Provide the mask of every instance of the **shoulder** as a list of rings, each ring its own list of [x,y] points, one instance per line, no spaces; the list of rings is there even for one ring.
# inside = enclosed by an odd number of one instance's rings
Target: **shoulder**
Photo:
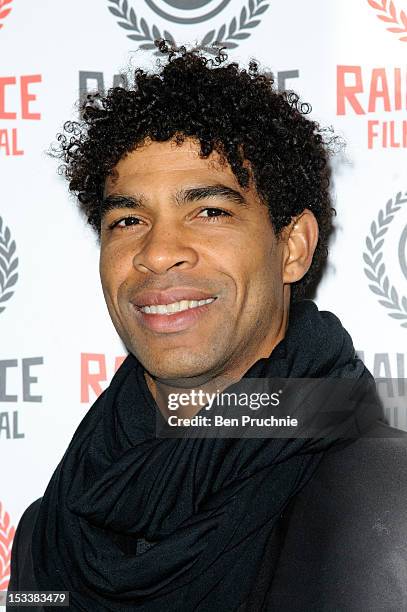
[[[19,521],[15,534],[12,547],[11,560],[11,572],[8,590],[36,590],[31,553],[31,537],[42,498],[39,498],[29,505],[24,512]]]
[[[365,436],[339,449],[326,453],[317,470],[309,482],[290,504],[286,514],[286,538],[279,564],[275,595],[287,597],[286,588],[293,598],[290,605],[286,600],[286,610],[312,609],[316,611],[345,610],[358,612],[377,609],[407,609],[407,433],[379,422]],[[289,582],[294,583],[294,588],[288,589]]]
[[[18,547],[22,547],[26,544],[27,540],[30,540],[33,529],[35,522],[40,506],[43,497],[41,497],[30,504],[23,513],[19,521],[16,532],[15,536],[14,541]]]
[[[333,449],[325,455],[313,479],[311,479],[309,491],[317,491],[324,494],[343,510],[346,516],[353,516],[354,519],[360,516],[372,515],[382,510],[387,512],[392,499],[391,514],[401,510],[404,512],[407,492],[407,432],[396,429],[379,421],[367,434],[341,448]],[[407,514],[402,526],[407,527]]]
[[[29,505],[23,513],[18,524],[18,528],[16,529],[24,530],[30,527],[30,525],[34,523],[42,500],[42,496]]]

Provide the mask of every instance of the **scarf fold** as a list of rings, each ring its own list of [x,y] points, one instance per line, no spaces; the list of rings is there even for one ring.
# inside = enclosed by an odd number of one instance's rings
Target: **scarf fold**
[[[231,612],[239,610],[261,611],[270,590],[281,543],[279,520],[287,505],[313,475],[326,451],[344,442],[335,433],[321,438],[156,438],[157,407],[146,384],[143,367],[130,353],[115,374],[108,388],[99,396],[78,427],[44,494],[33,533],[32,550],[35,575],[40,590],[70,591],[71,610],[142,610],[148,612],[168,611]],[[373,378],[355,352],[351,338],[334,314],[320,310],[309,299],[291,305],[287,333],[268,358],[259,359],[242,378],[340,378],[371,382]],[[379,399],[373,394],[369,399],[368,415],[358,403],[346,414],[347,444],[383,416]]]

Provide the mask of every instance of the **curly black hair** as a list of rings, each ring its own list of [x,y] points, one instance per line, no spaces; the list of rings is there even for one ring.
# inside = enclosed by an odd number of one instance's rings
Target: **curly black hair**
[[[332,143],[337,137],[323,138],[332,128],[321,128],[318,123],[304,116],[310,112],[310,105],[301,103],[298,95],[292,91],[278,92],[271,74],[260,73],[257,61],[250,61],[248,70],[239,68],[238,63],[224,63],[228,56],[219,48],[214,59],[206,57],[202,50],[187,50],[184,46],[177,48],[160,39],[156,44],[166,60],[158,60],[159,72],[149,73],[139,68],[134,72],[134,82],[131,86],[111,88],[106,95],[99,93],[88,94],[80,104],[82,120],[65,122],[64,132],[58,135],[59,147],[55,153],[64,163],[60,168],[69,181],[69,190],[76,194],[82,211],[100,239],[101,203],[105,181],[119,160],[149,138],[155,141],[175,140],[179,145],[188,136],[200,143],[200,156],[206,159],[214,149],[230,164],[240,186],[245,189],[253,179],[261,203],[268,206],[270,219],[276,235],[307,207],[313,212],[319,224],[319,239],[310,269],[304,277],[292,285],[291,301],[301,300],[308,285],[313,285],[328,254],[327,246],[335,210],[331,207],[330,188],[331,171],[329,161]]]

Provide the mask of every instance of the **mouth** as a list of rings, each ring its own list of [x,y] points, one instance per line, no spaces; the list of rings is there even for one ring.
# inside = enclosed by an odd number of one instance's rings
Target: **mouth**
[[[190,309],[200,307],[204,305],[209,304],[217,298],[213,297],[208,299],[200,300],[183,300],[167,304],[163,304],[140,306],[139,308],[142,312],[155,315],[160,314],[171,315],[177,312],[181,312]]]
[[[183,300],[172,302],[165,304],[133,305],[139,321],[143,326],[153,331],[161,333],[171,333],[185,330],[196,324],[199,320],[208,313],[211,308],[213,303],[217,300],[217,295],[206,299],[196,300]]]

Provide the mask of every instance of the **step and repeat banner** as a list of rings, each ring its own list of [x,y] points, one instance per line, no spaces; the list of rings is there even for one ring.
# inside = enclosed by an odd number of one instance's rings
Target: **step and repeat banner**
[[[58,172],[58,164],[47,152],[66,119],[77,119],[79,93],[124,84],[127,76],[137,65],[154,71],[157,59],[154,39],[161,36],[180,44],[207,45],[222,39],[230,59],[246,64],[255,57],[263,69],[274,74],[279,89],[293,89],[312,106],[311,117],[334,129],[348,144],[334,159],[333,204],[337,212],[336,227],[330,246],[330,261],[315,298],[319,308],[335,312],[352,336],[356,348],[375,378],[385,378],[391,400],[386,406],[387,422],[407,431],[407,411],[401,400],[406,396],[407,368],[407,0],[81,0],[59,1],[0,0],[0,590],[7,588],[11,546],[16,525],[24,509],[42,493],[81,419],[109,382],[127,353],[109,318],[99,279],[97,242]]]

